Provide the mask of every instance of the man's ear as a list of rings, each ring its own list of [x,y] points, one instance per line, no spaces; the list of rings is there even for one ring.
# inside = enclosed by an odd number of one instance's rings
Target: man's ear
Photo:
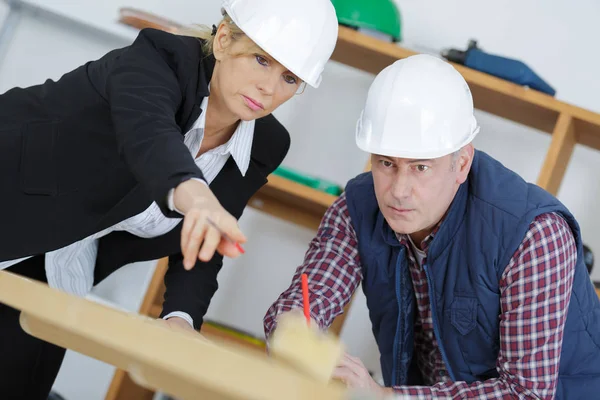
[[[473,145],[470,143],[459,150],[459,154],[456,161],[457,181],[458,184],[461,184],[465,182],[469,174],[473,159],[475,150]]]

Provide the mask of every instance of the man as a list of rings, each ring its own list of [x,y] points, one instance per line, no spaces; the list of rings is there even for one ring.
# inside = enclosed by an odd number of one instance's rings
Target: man
[[[301,265],[294,276],[292,284],[269,309],[264,320],[266,337],[271,336],[279,314],[303,307],[299,276],[308,273],[312,319],[324,330],[339,315],[360,283],[365,293],[373,332],[380,352],[385,387],[380,387],[369,375],[361,361],[346,354],[333,375],[351,387],[369,388],[382,394],[395,393],[421,399],[453,399],[476,398],[499,399],[592,399],[600,394],[600,305],[584,264],[579,225],[569,211],[552,195],[524,180],[485,153],[474,149],[472,142],[479,130],[473,114],[472,94],[463,78],[450,64],[423,54],[395,62],[376,77],[369,91],[365,108],[357,124],[357,145],[371,155],[372,170],[349,181],[345,191],[327,211]]]

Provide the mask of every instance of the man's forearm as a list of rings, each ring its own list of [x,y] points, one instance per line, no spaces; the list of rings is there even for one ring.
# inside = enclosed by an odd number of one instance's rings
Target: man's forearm
[[[284,312],[303,307],[303,301],[300,280],[302,272],[308,274],[310,312],[312,317],[322,329],[327,328],[336,316],[342,313],[344,307],[350,300],[352,295],[358,286],[362,278],[362,272],[358,258],[357,239],[351,223],[349,214],[346,206],[345,195],[341,194],[325,213],[316,235],[311,242],[303,263],[296,271],[290,285],[269,308],[264,318],[265,337],[269,337],[276,324],[277,316]]]
[[[469,384],[465,382],[453,382],[441,383],[431,386],[398,386],[393,388],[393,392],[401,399],[405,396],[411,399],[418,400],[442,399],[447,400],[458,400],[475,398],[479,399],[496,400],[517,399],[521,400],[526,399],[539,400],[540,396],[532,391],[515,383],[508,383],[504,378],[496,378]]]
[[[277,300],[268,310],[264,320],[265,336],[269,337],[276,325],[277,317],[285,312],[303,309],[303,300],[300,282],[300,277],[304,270],[308,274],[309,288],[309,295],[310,313],[311,317],[321,329],[325,329],[329,327],[336,316],[342,313],[345,305],[350,300],[350,296],[342,296],[332,293],[330,286],[318,277],[323,275],[321,270],[313,268],[303,269],[299,268],[296,273],[289,288],[281,294]],[[349,289],[350,293],[354,292],[356,284]],[[326,268],[336,268],[332,264]]]

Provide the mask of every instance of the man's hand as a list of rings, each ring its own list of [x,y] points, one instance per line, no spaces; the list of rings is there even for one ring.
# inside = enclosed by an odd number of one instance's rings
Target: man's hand
[[[392,394],[391,389],[382,387],[373,380],[368,371],[360,359],[345,353],[334,372],[332,377],[341,381],[348,387],[352,389],[358,389],[370,392],[381,397]]]

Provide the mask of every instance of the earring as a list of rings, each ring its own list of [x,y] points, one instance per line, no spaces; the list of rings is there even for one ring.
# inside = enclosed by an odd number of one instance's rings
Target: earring
[[[217,28],[213,23],[212,27],[212,31],[211,36],[215,36],[217,31]]]

